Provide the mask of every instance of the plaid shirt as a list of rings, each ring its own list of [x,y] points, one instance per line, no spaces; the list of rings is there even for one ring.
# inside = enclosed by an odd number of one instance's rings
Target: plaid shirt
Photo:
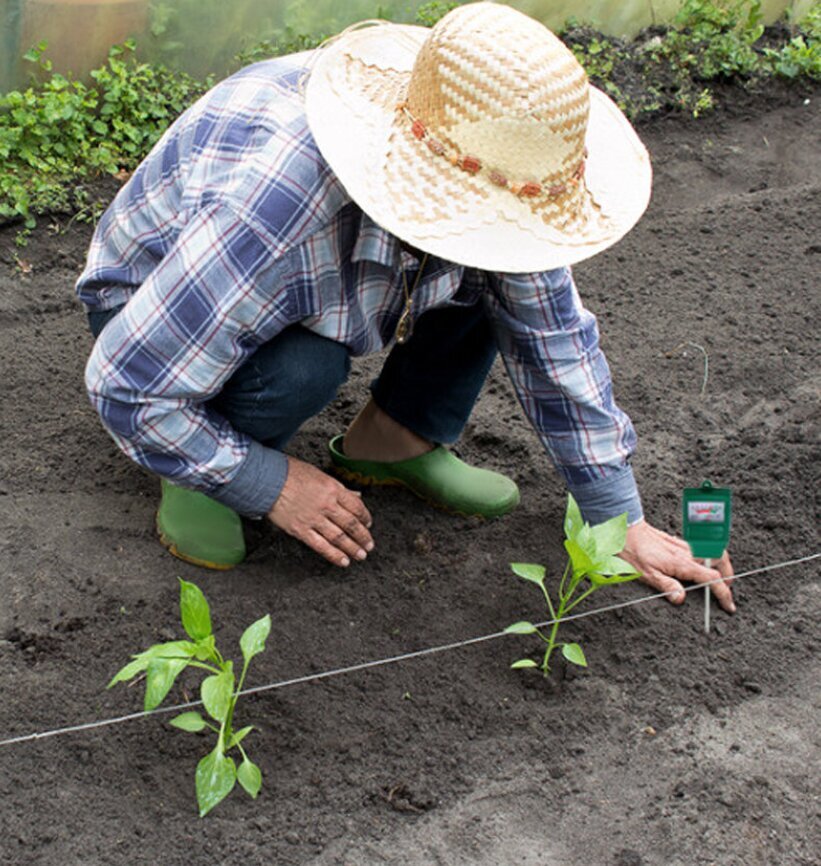
[[[407,257],[396,238],[375,225],[350,199],[319,153],[307,126],[298,87],[305,56],[295,55],[249,66],[212,89],[171,126],[115,199],[97,226],[76,293],[89,310],[101,311],[128,304],[100,335],[87,365],[86,384],[103,423],[124,452],[154,473],[202,491],[247,515],[265,515],[279,494],[288,469],[285,456],[240,434],[207,406],[232,373],[262,344],[296,322],[363,355],[381,350],[390,342],[403,307],[401,276]],[[568,268],[533,274],[493,274],[435,259],[415,292],[414,315],[432,308],[479,299],[484,304],[509,373],[530,421],[589,519],[595,522],[626,510],[632,523],[641,517],[641,505],[628,461],[636,441],[631,423],[613,402],[608,366],[600,350],[595,317],[583,308]]]

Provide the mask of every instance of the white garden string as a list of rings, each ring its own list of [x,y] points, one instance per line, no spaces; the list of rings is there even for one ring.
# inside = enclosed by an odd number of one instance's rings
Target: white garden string
[[[490,634],[415,651],[391,657],[355,664],[344,667],[245,689],[239,695],[245,696],[324,679],[452,650],[509,636],[507,632],[502,631]],[[0,741],[0,747],[47,738],[68,733],[91,730],[156,715],[167,714],[200,706],[202,701],[192,701],[92,722],[13,737]],[[561,623],[581,619],[663,598],[674,593],[663,592],[563,617]],[[733,576],[732,581],[771,571],[807,562],[821,557],[821,552],[803,557],[770,565]],[[709,582],[699,583],[685,588],[683,592],[690,592],[722,582],[728,578],[720,578]],[[540,629],[554,625],[557,620],[549,620],[535,625]]]

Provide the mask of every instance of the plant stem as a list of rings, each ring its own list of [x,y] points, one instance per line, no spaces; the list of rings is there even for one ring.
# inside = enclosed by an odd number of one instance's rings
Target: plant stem
[[[565,606],[567,598],[560,596],[558,613],[554,618],[554,622],[547,640],[547,646],[542,667],[545,677],[549,672],[549,660],[553,652],[557,645],[556,640],[556,636],[563,617],[565,613]]]
[[[226,715],[226,724],[229,735],[232,733],[232,727],[234,711],[237,700],[242,689],[249,665],[249,661],[247,658],[244,662],[242,672],[236,688],[231,700],[231,703],[227,714]]]
[[[547,603],[551,619],[556,619],[554,608],[548,592],[543,582],[540,586],[543,592],[545,599]]]
[[[220,674],[222,671],[218,668],[216,668],[203,662],[193,660],[189,662],[189,666],[200,668],[208,671],[214,674]]]
[[[596,587],[592,585],[588,589],[577,598],[570,604],[566,607],[565,613],[568,613],[580,603],[596,589]]]
[[[558,592],[560,598],[563,596],[564,592],[565,583],[571,568],[571,562],[572,561],[568,560],[561,579]]]

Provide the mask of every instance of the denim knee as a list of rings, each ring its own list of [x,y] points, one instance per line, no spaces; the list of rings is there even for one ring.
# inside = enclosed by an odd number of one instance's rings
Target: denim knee
[[[350,356],[344,346],[297,325],[289,328],[261,347],[233,374],[212,404],[236,429],[271,447],[282,448],[305,421],[317,414],[334,399],[339,388],[347,379],[350,369]]]

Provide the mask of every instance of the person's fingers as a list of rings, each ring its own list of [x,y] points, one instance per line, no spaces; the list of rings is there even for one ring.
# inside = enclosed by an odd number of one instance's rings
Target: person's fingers
[[[716,581],[723,576],[717,568],[708,568],[698,563],[688,565],[686,577],[697,583],[708,583],[712,581]],[[711,590],[722,608],[728,612],[734,613],[736,609],[729,584],[725,580],[711,584]]]
[[[332,523],[334,524],[348,536],[361,548],[368,552],[374,549],[373,539],[365,524],[361,518],[341,506],[328,516]],[[322,533],[327,537],[327,533]]]
[[[361,497],[361,493],[355,492],[342,487],[342,491],[338,497],[338,501],[341,506],[351,513],[369,530],[372,525],[372,518]]]
[[[670,546],[677,551],[688,553],[690,553],[690,547],[688,543],[682,539],[678,537],[667,534],[666,538]]]
[[[722,608],[728,612],[733,613],[737,610],[733,598],[732,591],[727,581],[711,584],[711,590]],[[719,572],[713,570],[713,580],[717,577],[721,576]]]
[[[324,537],[331,545],[342,551],[351,558],[363,561],[367,555],[367,550],[346,531],[332,519],[322,519],[313,529]]]
[[[720,560],[713,566],[718,569],[721,574],[728,579],[724,582],[729,586],[734,582],[734,571],[729,553],[725,551]]]
[[[669,601],[674,604],[682,604],[685,600],[686,594],[681,583],[677,580],[654,569],[647,569],[641,576],[639,580],[659,592],[666,593]]]
[[[303,533],[296,535],[297,538],[334,565],[342,567],[346,567],[350,565],[350,557],[342,550],[331,543],[322,535],[314,529],[309,529]]]

